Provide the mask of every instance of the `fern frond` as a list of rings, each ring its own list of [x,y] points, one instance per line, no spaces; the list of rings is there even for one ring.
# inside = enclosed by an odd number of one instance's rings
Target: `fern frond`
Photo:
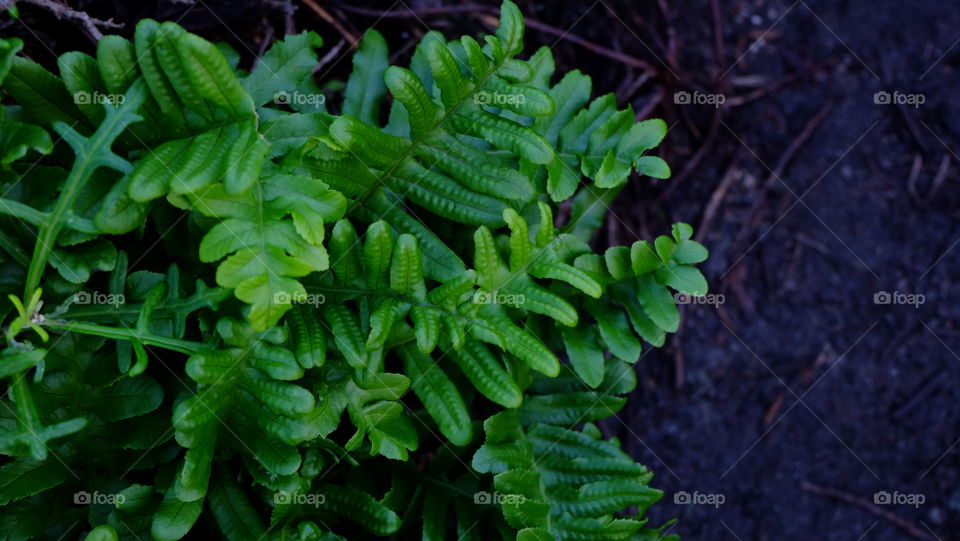
[[[249,455],[267,470],[278,476],[288,475],[297,471],[301,464],[301,456],[294,445],[316,437],[316,431],[308,421],[308,415],[314,410],[315,399],[312,393],[303,387],[287,382],[301,378],[303,370],[290,351],[278,346],[286,337],[276,328],[266,333],[255,333],[248,325],[223,318],[217,325],[217,330],[229,348],[201,351],[191,356],[187,364],[187,374],[200,385],[195,395],[179,403],[174,410],[173,419],[177,442],[188,449],[175,482],[167,492],[158,517],[154,522],[154,531],[164,526],[162,509],[192,509],[192,505],[200,505],[207,492],[215,449],[228,446],[243,454]]]
[[[386,91],[383,74],[388,65],[388,54],[386,42],[380,33],[373,29],[369,29],[365,34],[353,58],[353,64],[354,68],[347,82],[342,112],[346,115],[350,115],[369,125],[379,125],[380,107]]]
[[[617,188],[623,185],[632,171],[656,178],[668,178],[671,170],[662,159],[646,155],[647,151],[657,146],[666,134],[666,124],[660,120],[636,121],[631,107],[618,111],[614,95],[608,94],[590,101],[592,83],[590,77],[576,70],[567,73],[553,87],[548,84],[554,69],[552,54],[545,46],[535,54],[537,65],[541,67],[540,88],[548,93],[555,103],[560,104],[554,116],[536,118],[532,127],[556,148],[556,159],[547,166],[548,175],[547,188],[554,200],[564,200],[572,196],[578,187],[581,174],[594,181],[592,190]]]
[[[209,505],[220,530],[229,541],[244,541],[250,539],[262,539],[266,534],[266,529],[262,521],[245,493],[228,472],[221,468],[215,475],[216,481],[211,488],[209,496]]]
[[[382,372],[364,380],[358,380],[354,370],[342,362],[331,362],[322,368],[321,377],[316,389],[317,395],[324,398],[311,415],[311,422],[321,436],[327,436],[339,426],[344,410],[357,430],[345,446],[349,450],[358,449],[366,437],[371,445],[370,454],[379,454],[398,460],[406,460],[409,451],[417,447],[417,433],[398,401],[410,387],[410,380],[406,375]]]
[[[325,362],[327,346],[326,337],[321,324],[314,314],[310,313],[305,305],[301,305],[293,307],[286,317],[285,321],[297,360],[304,369],[308,369],[322,366]]]
[[[298,92],[304,94],[322,95],[320,88],[312,81],[312,72],[318,61],[315,50],[323,45],[322,37],[313,32],[308,31],[297,34],[288,35],[275,43],[260,57],[254,70],[239,81],[250,96],[262,115],[271,116],[277,113],[276,105],[286,105],[301,113],[313,113],[325,110],[325,100],[311,100],[310,104],[299,100],[281,99]],[[271,106],[268,110],[264,105]],[[265,134],[270,130],[264,129]]]
[[[194,193],[222,178],[225,190],[232,194],[242,193],[256,182],[268,150],[268,145],[259,135],[253,100],[240,83],[220,51],[212,44],[187,32],[174,23],[157,23],[146,19],[138,24],[135,39],[138,64],[168,125],[173,125],[181,135],[152,149],[149,155],[140,161],[130,176],[128,192],[133,200],[143,202],[171,193],[178,194]]]
[[[229,296],[229,291],[216,287],[210,288],[200,279],[196,280],[194,292],[184,297],[181,285],[181,273],[177,265],[171,265],[166,274],[147,271],[138,271],[128,274],[128,255],[122,251],[117,254],[115,267],[112,271],[107,299],[112,300],[114,304],[87,304],[92,296],[90,291],[83,291],[69,298],[65,304],[56,311],[60,318],[103,324],[114,324],[134,328],[139,333],[181,339],[187,333],[187,320],[194,312],[204,309],[214,309]],[[117,364],[120,371],[134,377],[146,370],[148,358],[143,342],[135,339],[117,342]],[[135,354],[136,362],[132,362]]]
[[[674,226],[671,235],[595,253],[588,242],[604,222],[604,211],[634,172],[662,178],[670,173],[665,163],[649,154],[667,131],[662,121],[637,122],[630,108],[619,110],[612,95],[592,99],[590,79],[576,71],[553,83],[554,62],[547,48],[521,60],[524,26],[518,7],[506,0],[495,35],[449,41],[436,31],[425,34],[407,67],[391,66],[384,37],[367,30],[345,86],[313,80],[321,38],[310,31],[275,42],[247,74],[230,46],[210,44],[173,23],[141,21],[131,41],[112,35],[99,41],[95,56],[72,51],[57,59],[58,76],[17,55],[19,40],[0,40],[0,82],[19,109],[0,123],[0,230],[4,292],[25,286],[1,312],[6,343],[0,354],[0,378],[8,380],[12,399],[0,412],[0,452],[15,457],[0,466],[0,526],[17,538],[69,536],[76,522],[96,526],[90,540],[144,537],[173,541],[207,529],[229,539],[485,539],[663,539],[662,530],[647,529],[642,512],[661,495],[649,487],[650,475],[591,424],[616,414],[634,387],[643,341],[659,346],[680,324],[674,293],[704,295],[707,283],[695,266],[708,256],[685,223]],[[124,495],[114,507],[63,506],[77,490]],[[99,289],[124,300],[112,305],[77,303],[75,295]],[[344,87],[344,101],[327,112],[323,91]],[[321,505],[303,505],[280,497],[296,493],[324,499]],[[51,507],[59,510],[41,529],[31,517]],[[150,241],[162,242],[170,258],[158,265]],[[22,162],[30,151],[42,155],[36,169]],[[188,276],[198,284],[191,294],[181,284]],[[486,442],[474,436],[483,415]],[[284,98],[311,93],[311,101]],[[75,155],[70,171],[61,157]]]
[[[469,444],[473,436],[471,420],[462,396],[456,387],[443,371],[435,366],[432,358],[412,348],[404,346],[397,350],[404,361],[405,370],[411,377],[413,390],[423,403],[431,417],[436,421],[441,433],[449,439],[451,443],[462,446]]]
[[[272,527],[278,539],[345,539],[328,532],[324,533],[316,524],[335,524],[344,519],[357,525],[374,535],[385,536],[395,532],[400,528],[401,520],[397,513],[366,491],[354,487],[325,483],[305,488],[320,504],[308,506],[294,502],[290,494],[280,493],[276,503]]]
[[[653,475],[620,449],[616,441],[602,441],[598,428],[588,424],[583,431],[540,423],[524,423],[517,411],[505,411],[484,422],[487,440],[474,456],[473,466],[477,471],[494,474],[494,487],[504,501],[500,506],[508,522],[518,530],[517,540],[590,539],[600,540],[633,539],[647,523],[641,518],[648,507],[660,499],[663,493],[647,486]]]
[[[214,262],[228,256],[218,267],[217,281],[221,286],[233,289],[237,298],[251,304],[248,318],[257,330],[264,330],[275,324],[297,298],[306,294],[303,286],[295,279],[326,268],[330,262],[323,243],[325,223],[338,219],[344,211],[345,201],[339,193],[312,179],[268,168],[266,175],[249,190],[238,194],[230,194],[225,185],[217,184],[201,194],[190,194],[170,200],[180,206],[220,220],[204,237],[200,245],[201,261]]]
[[[353,168],[370,170],[370,180],[356,192],[356,205],[363,205],[378,189],[385,188],[437,214],[469,224],[497,227],[503,224],[502,212],[511,205],[528,201],[533,195],[532,181],[518,170],[517,158],[544,165],[553,161],[554,153],[549,144],[530,127],[492,112],[486,104],[491,96],[510,95],[511,99],[504,106],[521,115],[543,116],[553,113],[554,105],[546,93],[524,83],[533,73],[526,63],[513,58],[522,48],[518,42],[503,43],[504,39],[513,40],[522,35],[523,25],[514,5],[508,2],[504,6],[500,30],[497,36],[486,36],[486,50],[470,38],[448,44],[431,33],[418,50],[420,65],[416,71],[392,66],[385,70],[383,80],[395,100],[390,127],[382,131],[370,117],[356,119],[348,115],[357,112],[353,100],[344,105],[345,116],[337,118],[330,126],[330,136],[333,142],[349,154],[342,159],[354,163]],[[317,159],[312,165],[319,170],[333,171],[336,167]],[[370,50],[381,50],[375,37],[368,37]],[[366,70],[357,72],[354,81],[362,81]],[[493,150],[505,153],[501,158]],[[379,98],[379,90],[372,93]]]

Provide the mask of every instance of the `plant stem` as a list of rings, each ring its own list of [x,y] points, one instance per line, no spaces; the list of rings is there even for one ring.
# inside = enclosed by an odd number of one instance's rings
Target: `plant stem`
[[[0,214],[6,214],[17,218],[27,223],[39,227],[48,222],[49,218],[49,213],[44,212],[14,200],[0,198]],[[89,220],[69,213],[64,221],[64,225],[72,229],[87,233],[100,233],[94,226],[91,220]]]
[[[121,340],[136,340],[147,345],[156,346],[190,355],[200,350],[210,348],[206,344],[146,333],[141,333],[134,329],[119,328],[82,322],[52,320],[44,322],[44,326],[51,328]]]
[[[42,225],[47,219],[47,213],[35,209],[20,202],[8,199],[0,198],[0,213],[11,215],[33,225],[38,226]]]
[[[126,303],[119,306],[106,308],[102,305],[71,305],[67,312],[61,316],[71,319],[93,320],[97,321],[106,320],[111,322],[125,320],[136,320],[142,309],[143,303]],[[153,318],[173,317],[178,313],[184,311],[189,312],[229,298],[232,294],[230,290],[219,288],[210,288],[204,292],[163,304],[157,307],[153,313]]]
[[[105,166],[126,172],[130,165],[115,155],[111,149],[112,144],[128,125],[141,119],[136,113],[146,96],[145,83],[139,78],[130,88],[122,105],[115,109],[105,104],[106,118],[90,137],[84,137],[63,123],[56,123],[54,127],[74,150],[76,159],[53,208],[45,217],[39,229],[32,259],[28,268],[23,298],[29,298],[39,286],[48,260],[60,232],[72,216],[71,209],[82,189],[97,168]]]
[[[39,229],[33,257],[28,268],[24,297],[29,297],[38,286],[57,237],[64,225],[63,220],[65,214],[69,211],[79,194],[81,188],[97,166],[88,160],[78,160],[70,173],[54,208],[48,215]]]

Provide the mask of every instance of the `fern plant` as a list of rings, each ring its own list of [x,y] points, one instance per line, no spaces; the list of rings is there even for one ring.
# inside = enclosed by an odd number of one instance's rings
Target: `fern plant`
[[[672,292],[705,295],[708,286],[695,265],[708,257],[687,224],[676,224],[670,234],[596,252],[591,244],[611,202],[633,174],[667,178],[668,165],[649,153],[667,132],[661,120],[636,121],[631,108],[618,109],[611,94],[591,100],[590,77],[574,70],[555,82],[552,54],[545,47],[522,59],[523,20],[515,4],[505,0],[495,35],[449,41],[434,31],[423,37],[407,67],[390,66],[385,39],[371,28],[359,45],[342,100],[328,112],[325,99],[289,99],[323,92],[311,76],[323,40],[309,31],[274,43],[251,72],[241,70],[230,47],[212,44],[170,22],[140,21],[132,41],[107,35],[93,56],[75,52],[60,57],[56,74],[19,55],[20,40],[0,40],[0,81],[9,98],[0,121],[0,289],[11,301],[0,310],[5,344],[0,354],[0,374],[7,392],[0,401],[0,530],[4,539],[60,538],[177,540],[193,534],[234,540],[285,539],[668,539],[664,526],[650,527],[643,513],[661,497],[648,470],[599,433],[596,422],[614,416],[637,381],[633,370],[644,345],[660,346],[680,322]]]

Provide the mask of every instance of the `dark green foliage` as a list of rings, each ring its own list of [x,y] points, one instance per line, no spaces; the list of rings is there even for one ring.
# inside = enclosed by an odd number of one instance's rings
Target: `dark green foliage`
[[[614,416],[637,381],[632,368],[645,342],[658,347],[680,323],[672,292],[703,295],[707,284],[695,266],[708,256],[685,223],[675,225],[671,235],[597,252],[590,245],[610,203],[632,174],[668,177],[668,166],[648,153],[666,135],[663,121],[636,121],[631,108],[618,110],[612,95],[591,99],[590,79],[576,70],[556,80],[549,49],[520,60],[524,25],[517,7],[507,0],[496,35],[448,42],[436,32],[425,35],[408,68],[389,66],[386,41],[370,29],[354,56],[354,70],[332,115],[311,74],[323,41],[313,33],[288,36],[267,51],[252,73],[240,72],[218,47],[169,22],[141,21],[132,41],[108,35],[93,56],[70,52],[59,59],[57,75],[18,55],[19,40],[0,40],[0,81],[9,98],[0,123],[0,290],[10,300],[0,310],[4,336],[0,372],[6,394],[0,401],[0,531],[3,539],[58,538],[176,540],[188,535],[236,540],[319,539],[661,539],[661,530],[649,528],[642,515],[662,494],[648,485],[652,474],[599,434],[594,422]]]

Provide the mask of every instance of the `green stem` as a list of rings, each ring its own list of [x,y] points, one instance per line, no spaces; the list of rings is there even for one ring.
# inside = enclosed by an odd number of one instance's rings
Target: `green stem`
[[[93,172],[96,166],[88,160],[78,160],[69,175],[55,206],[40,226],[33,257],[28,268],[24,298],[28,297],[39,286],[42,275],[57,237],[64,226],[64,216],[71,208],[86,181]],[[100,149],[95,147],[94,152]]]
[[[63,123],[56,123],[54,127],[73,149],[76,157],[74,163],[52,210],[47,214],[38,228],[37,240],[25,281],[24,298],[29,298],[39,286],[47,263],[59,234],[73,216],[71,209],[82,189],[97,168],[104,166],[127,172],[125,168],[130,166],[112,152],[111,146],[127,125],[140,119],[135,112],[144,101],[146,94],[145,83],[139,78],[130,88],[122,105],[117,110],[105,105],[106,117],[91,137],[84,137]]]
[[[50,214],[33,208],[20,202],[8,199],[0,198],[0,214],[6,214],[17,218],[29,224],[40,227],[49,221]],[[96,234],[101,232],[96,229],[91,220],[68,213],[64,220],[64,225],[69,228],[82,232]]]
[[[102,305],[98,306],[82,306],[74,304],[69,309],[62,317],[81,320],[107,320],[112,321],[135,320],[142,310],[143,303],[126,303],[120,306],[106,308]],[[211,303],[221,302],[231,297],[232,291],[228,289],[211,288],[203,293],[184,298],[158,306],[153,313],[153,318],[160,319],[173,316],[181,312],[191,312],[200,308],[207,307]]]
[[[134,329],[119,328],[82,322],[48,320],[42,324],[50,328],[120,340],[137,341],[147,345],[156,346],[190,355],[204,349],[209,349],[208,345],[202,343],[184,340],[147,333],[141,333]]]
[[[20,202],[8,199],[0,198],[0,213],[13,216],[35,226],[41,226],[47,219],[47,213],[35,209]]]

